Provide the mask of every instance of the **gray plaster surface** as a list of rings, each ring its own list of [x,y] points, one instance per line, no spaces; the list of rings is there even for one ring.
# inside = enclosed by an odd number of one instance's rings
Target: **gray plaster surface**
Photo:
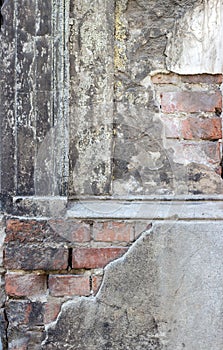
[[[57,349],[94,350],[98,349],[149,350],[159,349],[172,350],[222,350],[223,346],[222,317],[222,286],[223,275],[222,268],[223,258],[222,254],[223,240],[221,222],[189,222],[154,224],[150,231],[144,232],[123,257],[109,264],[106,268],[102,286],[95,298],[80,298],[64,304],[61,312],[56,322],[50,325],[47,331],[47,337],[43,346],[43,350]]]

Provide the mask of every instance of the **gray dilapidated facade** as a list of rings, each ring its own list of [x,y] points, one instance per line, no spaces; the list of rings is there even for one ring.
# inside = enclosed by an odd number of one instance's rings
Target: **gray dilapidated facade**
[[[221,89],[223,68],[221,35],[222,29],[223,3],[219,0],[200,1],[98,0],[9,1],[1,1],[1,159],[2,247],[4,254],[2,261],[1,333],[4,349],[154,349],[221,350],[223,345],[221,311],[222,305],[221,236],[222,204],[222,123],[221,119],[222,97]]]

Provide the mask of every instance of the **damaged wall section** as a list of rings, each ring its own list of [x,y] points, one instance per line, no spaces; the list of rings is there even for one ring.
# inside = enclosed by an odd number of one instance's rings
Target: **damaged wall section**
[[[1,11],[4,21],[1,31],[1,191],[4,202],[13,200],[13,206],[4,205],[7,215],[1,237],[4,242],[4,257],[0,273],[4,288],[0,288],[0,330],[5,349],[39,350],[45,337],[44,349],[130,349],[180,349],[191,350],[209,348],[221,350],[223,346],[220,314],[222,289],[222,242],[221,227],[222,213],[221,144],[222,134],[221,117],[222,99],[221,95],[222,73],[218,65],[221,54],[220,38],[210,29],[210,35],[205,35],[207,17],[222,32],[221,20],[222,6],[220,0],[200,1],[157,0],[71,1],[62,0],[42,1],[5,1]],[[100,203],[106,216],[95,207],[99,195],[103,197]],[[205,55],[208,39],[215,55]],[[183,31],[184,25],[195,38],[192,42]],[[86,197],[93,197],[93,210],[89,209]],[[154,218],[161,221],[148,231]],[[107,263],[103,285],[97,295]],[[194,46],[198,45],[198,56],[193,55]],[[184,200],[171,201],[175,194]],[[190,71],[184,58],[195,68]],[[87,216],[77,210],[82,205]],[[71,301],[65,304],[60,314],[61,304]],[[205,42],[201,45],[199,34]],[[123,203],[119,197],[128,198]],[[139,240],[139,233],[146,231]],[[122,255],[121,259],[108,264]]]

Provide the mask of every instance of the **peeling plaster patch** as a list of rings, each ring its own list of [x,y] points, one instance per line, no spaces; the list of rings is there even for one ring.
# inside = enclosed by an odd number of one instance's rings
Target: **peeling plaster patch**
[[[223,26],[223,5],[222,0],[206,0],[198,3],[195,8],[187,12],[184,17],[176,20],[174,30],[169,35],[166,53],[167,57],[166,61],[168,70],[182,74],[194,74],[209,73],[214,74],[223,72],[223,44],[222,40]]]

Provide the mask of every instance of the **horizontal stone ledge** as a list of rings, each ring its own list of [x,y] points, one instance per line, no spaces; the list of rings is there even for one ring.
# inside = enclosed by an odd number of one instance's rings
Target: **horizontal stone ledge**
[[[198,195],[194,196],[188,195],[173,195],[157,196],[142,196],[114,197],[105,196],[105,197],[80,197],[69,201],[67,197],[54,196],[42,197],[33,196],[27,197],[14,197],[11,215],[26,217],[26,216],[47,218],[54,217],[61,217],[83,219],[147,219],[166,220],[175,218],[181,220],[192,220],[200,219],[223,220],[223,195]]]
[[[223,200],[196,200],[190,201],[186,200],[177,200],[157,200],[151,201],[147,200],[139,201],[120,201],[114,200],[110,201],[98,200],[84,200],[72,203],[67,211],[66,216],[67,218],[88,219],[125,219],[132,220],[130,219],[163,220],[223,220]]]

